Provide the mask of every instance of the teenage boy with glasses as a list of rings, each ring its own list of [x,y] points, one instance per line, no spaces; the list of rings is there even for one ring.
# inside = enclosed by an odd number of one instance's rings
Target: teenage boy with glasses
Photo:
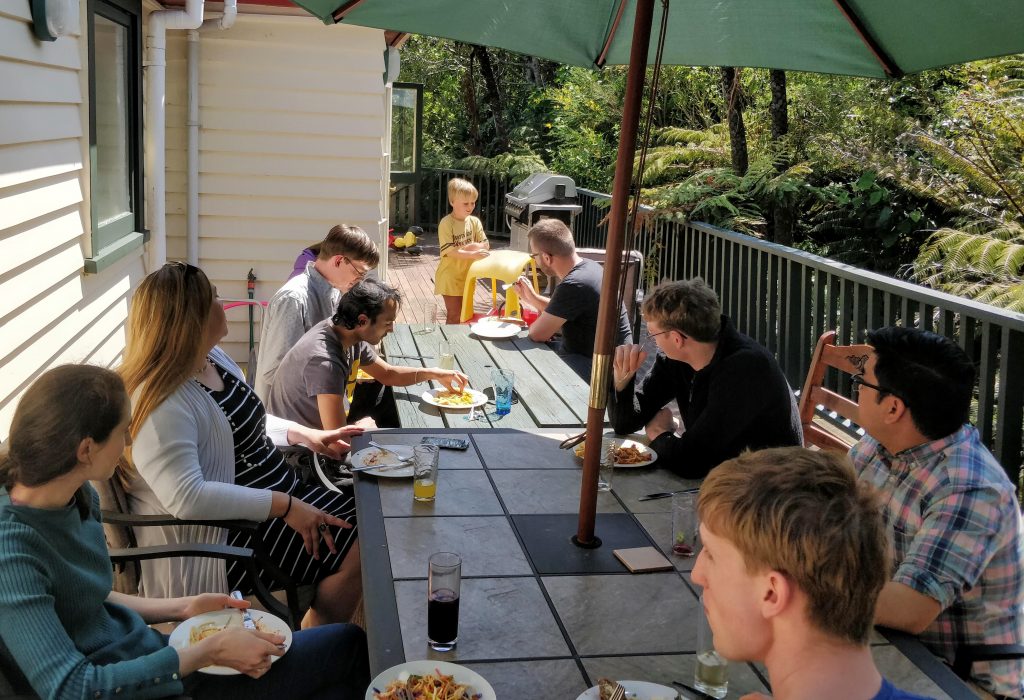
[[[263,317],[254,390],[265,404],[268,400],[274,376],[283,357],[311,327],[334,314],[339,298],[379,264],[379,253],[372,239],[359,227],[341,224],[333,227],[319,245],[317,258],[307,264],[304,273],[289,279],[271,298]]]
[[[802,445],[802,435],[797,407],[791,388],[772,354],[756,341],[737,331],[721,310],[717,295],[702,279],[696,279],[659,284],[644,301],[642,312],[647,324],[648,337],[658,352],[651,370],[635,389],[635,376],[650,352],[642,345],[623,345],[616,348],[613,364],[614,384],[608,411],[616,433],[627,434],[644,426],[660,464],[687,478],[701,478],[722,461],[738,456],[743,450]],[[682,436],[676,436],[673,416],[665,406],[675,399],[686,427]]]
[[[964,351],[948,338],[918,329],[891,327],[869,332],[867,340],[873,351],[859,361],[863,371],[853,379],[858,395],[859,422],[866,434],[850,452],[859,477],[882,492],[884,522],[892,533],[894,574],[881,593],[876,610],[875,623],[917,634],[936,653],[952,662],[957,647],[966,644],[1024,644],[1024,530],[1014,488],[1002,467],[981,442],[977,429],[968,423],[975,376],[973,365]],[[975,662],[971,677],[983,690],[998,697],[1024,698],[1024,664],[1019,661]]]

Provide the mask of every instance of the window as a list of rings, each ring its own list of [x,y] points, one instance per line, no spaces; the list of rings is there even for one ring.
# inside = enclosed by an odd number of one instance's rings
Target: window
[[[88,0],[90,181],[92,238],[92,256],[86,260],[85,272],[97,272],[141,246],[144,240],[141,71],[142,67],[141,0]]]

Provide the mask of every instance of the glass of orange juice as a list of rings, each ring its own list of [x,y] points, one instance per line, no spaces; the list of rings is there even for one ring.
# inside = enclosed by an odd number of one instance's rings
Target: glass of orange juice
[[[413,465],[414,471],[413,494],[415,501],[424,502],[431,502],[435,500],[438,471],[438,464],[439,448],[435,445],[421,445],[414,446],[413,453]]]

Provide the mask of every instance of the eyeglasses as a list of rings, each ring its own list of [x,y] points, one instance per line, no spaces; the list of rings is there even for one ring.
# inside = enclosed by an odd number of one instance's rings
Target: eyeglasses
[[[342,256],[345,261],[352,269],[355,273],[357,280],[362,280],[367,276],[370,271],[371,267],[361,268],[357,267],[349,258]]]
[[[660,335],[672,332],[677,332],[684,340],[690,337],[676,329],[668,329],[655,333],[648,333],[645,340],[650,340]]]
[[[905,399],[896,392],[886,387],[868,382],[863,377],[863,375],[854,375],[851,379],[854,393],[859,396],[860,387],[867,387],[875,390],[880,396],[891,395],[896,397],[907,403]]]

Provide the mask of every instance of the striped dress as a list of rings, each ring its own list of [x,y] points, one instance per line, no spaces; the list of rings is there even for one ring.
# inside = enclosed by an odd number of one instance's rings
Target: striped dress
[[[213,362],[224,383],[224,390],[216,391],[200,383],[224,413],[230,423],[234,445],[235,467],[235,484],[242,486],[281,491],[355,525],[355,499],[350,488],[343,488],[340,494],[321,487],[303,484],[285,461],[282,454],[266,434],[266,413],[262,403],[253,391],[231,372]],[[262,538],[268,557],[297,584],[312,584],[335,572],[356,539],[356,527],[349,529],[331,527],[338,554],[331,555],[321,539],[320,561],[306,553],[302,537],[287,525],[283,518],[271,518],[259,525],[255,533],[231,531],[227,543],[241,547],[251,547],[252,537]],[[243,564],[233,562],[228,565],[227,574],[229,587],[251,593],[253,585]],[[264,584],[273,587],[280,584],[266,570],[260,570],[259,575]]]

